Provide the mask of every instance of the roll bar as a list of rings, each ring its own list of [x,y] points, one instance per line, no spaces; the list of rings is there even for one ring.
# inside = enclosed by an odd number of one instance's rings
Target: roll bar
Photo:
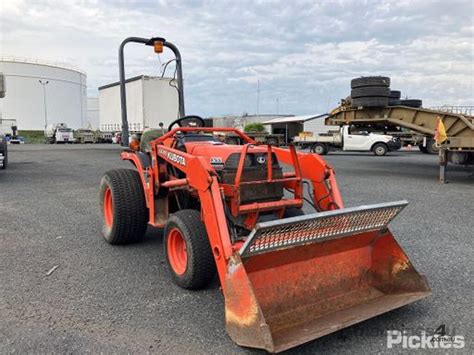
[[[177,47],[172,43],[167,41],[163,38],[159,37],[146,38],[136,37],[127,37],[121,44],[119,48],[119,70],[120,92],[121,107],[122,129],[122,146],[128,146],[129,142],[129,135],[127,111],[126,94],[125,75],[124,52],[124,48],[127,43],[137,43],[150,46],[154,46],[156,42],[161,42],[163,46],[169,48],[174,53],[176,61],[177,81],[178,87],[179,113],[179,117],[185,117],[184,92],[183,81],[182,62],[181,55]]]

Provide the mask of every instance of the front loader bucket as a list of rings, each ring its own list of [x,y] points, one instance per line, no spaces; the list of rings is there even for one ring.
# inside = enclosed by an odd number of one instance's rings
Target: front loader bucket
[[[428,296],[431,292],[424,278],[414,268],[386,226],[405,206],[407,201],[390,203],[343,209],[258,224],[252,232],[239,252],[234,254],[228,265],[224,288],[226,315],[226,328],[231,338],[239,345],[265,349],[271,352],[279,352]]]

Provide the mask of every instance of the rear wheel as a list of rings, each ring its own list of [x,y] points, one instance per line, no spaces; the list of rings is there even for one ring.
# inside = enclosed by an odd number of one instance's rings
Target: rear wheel
[[[388,150],[387,146],[383,143],[379,143],[375,144],[372,150],[373,150],[374,155],[378,156],[382,156],[386,155],[386,154]]]
[[[324,155],[327,154],[328,150],[326,145],[322,143],[316,143],[311,146],[311,151],[316,154],[320,155]]]
[[[215,263],[205,226],[201,220],[200,212],[194,210],[186,209],[177,212],[171,215],[165,227],[164,236],[164,252],[167,264],[171,272],[174,282],[181,287],[188,289],[197,289],[205,287],[214,277],[216,270]]]
[[[100,185],[100,203],[103,219],[103,237],[111,244],[124,244],[136,242],[141,240],[146,232],[148,220],[148,210],[146,206],[145,195],[138,171],[127,169],[115,169],[107,172],[102,179]]]
[[[427,153],[432,154],[439,154],[439,147],[437,147],[436,142],[434,139],[430,138],[427,141],[426,149]]]

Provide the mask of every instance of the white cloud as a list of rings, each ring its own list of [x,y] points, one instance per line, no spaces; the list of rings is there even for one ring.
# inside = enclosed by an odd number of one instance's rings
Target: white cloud
[[[380,74],[392,76],[393,89],[401,89],[404,95],[422,98],[428,106],[446,104],[474,104],[474,10],[472,1],[290,1],[202,1],[45,1],[3,0],[0,8],[1,54],[31,57],[67,62],[80,67],[88,73],[89,93],[94,94],[99,86],[118,79],[117,50],[122,38],[133,35],[146,37],[160,35],[180,46],[184,60],[187,112],[205,115],[229,113],[254,112],[256,107],[256,82],[260,80],[261,94],[260,111],[275,111],[277,97],[281,111],[299,114],[325,111],[339,99],[349,94],[349,79],[361,75]],[[131,44],[127,49],[129,75],[158,73],[160,62],[152,57],[148,49]]]

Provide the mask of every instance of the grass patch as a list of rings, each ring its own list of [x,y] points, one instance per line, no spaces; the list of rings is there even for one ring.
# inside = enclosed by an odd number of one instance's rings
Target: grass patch
[[[23,137],[25,140],[25,144],[41,144],[45,142],[44,131],[42,130],[18,130],[18,135]]]

